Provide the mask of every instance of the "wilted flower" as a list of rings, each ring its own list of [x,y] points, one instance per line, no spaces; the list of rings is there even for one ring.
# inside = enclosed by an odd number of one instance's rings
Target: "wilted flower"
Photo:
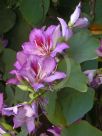
[[[43,29],[38,29],[34,28],[31,32],[29,36],[29,42],[25,42],[22,46],[24,53],[29,54],[37,55],[42,56],[47,56],[45,55],[55,57],[57,53],[61,53],[66,49],[70,47],[64,42],[62,43],[58,42],[58,40],[61,36],[60,25],[56,26],[53,25],[49,27],[48,26],[47,30]]]
[[[100,45],[96,51],[97,55],[100,57],[102,57],[102,40],[100,40]]]
[[[50,132],[55,136],[61,136],[61,128],[59,127],[53,126],[52,128],[48,129],[48,132]]]
[[[15,64],[16,70],[13,70],[12,69],[11,74],[15,74],[16,76],[17,77],[9,80],[8,79],[8,83],[15,84],[21,84],[22,81],[25,80],[36,90],[38,90],[40,88],[44,87],[46,83],[47,83],[47,84],[52,82],[58,79],[62,79],[66,77],[65,73],[56,71],[56,67],[57,65],[55,59],[51,57],[44,57],[42,58],[38,56],[33,55],[27,56],[22,52],[18,52],[20,53],[17,53],[17,60]]]
[[[35,125],[34,121],[35,123],[35,118],[39,117],[38,116],[37,106],[35,102],[34,101],[31,105],[25,104],[20,104],[13,107],[7,108],[3,108],[2,110],[2,114],[8,116],[9,116],[13,115],[14,117],[13,116],[14,128],[22,127],[20,126],[25,125],[27,126],[27,128],[28,132],[30,133],[35,131]]]
[[[81,27],[79,28],[83,27],[86,27],[88,24],[88,19],[85,17],[80,17],[81,11],[81,1],[76,7],[76,8],[73,13],[70,17],[70,20],[68,24],[69,27]]]

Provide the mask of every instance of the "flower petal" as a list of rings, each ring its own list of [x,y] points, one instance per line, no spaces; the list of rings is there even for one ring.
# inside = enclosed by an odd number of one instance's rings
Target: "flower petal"
[[[26,119],[26,123],[29,134],[32,132],[36,131],[35,130],[34,117],[31,117]]]
[[[35,83],[34,82],[33,87],[36,91],[39,90],[39,89],[44,87],[44,84],[39,83]]]
[[[54,70],[56,66],[56,62],[54,58],[50,57],[48,57],[44,58],[44,60],[42,62],[42,77],[45,77],[43,76],[48,75],[52,72],[54,71],[52,70]]]
[[[79,18],[74,25],[74,27],[79,27],[80,28],[87,27],[89,23],[87,18],[85,17],[81,18]]]
[[[61,43],[57,44],[56,48],[54,50],[51,54],[52,57],[55,57],[57,53],[62,53],[63,51],[64,50],[69,48],[69,46],[65,43]]]
[[[18,113],[18,109],[20,106],[21,108],[23,104],[18,104],[18,105],[11,107],[7,108],[3,108],[2,113],[4,115],[11,116],[12,115],[16,115]]]
[[[44,81],[49,83],[54,81],[57,80],[61,79],[66,78],[66,74],[63,72],[55,72],[54,74],[48,77],[44,78]]]
[[[58,19],[61,25],[62,29],[62,36],[65,36],[66,32],[66,30],[68,27],[68,26],[64,20],[64,19],[58,17]]]
[[[25,121],[21,119],[16,116],[13,118],[14,126],[14,128],[17,128],[22,126],[23,125]],[[22,114],[22,116],[23,116],[23,115]]]
[[[28,117],[32,117],[34,114],[33,110],[29,105],[25,105],[24,108],[26,111],[25,116]]]
[[[70,17],[70,21],[72,25],[74,25],[80,16],[81,10],[81,1],[76,7],[75,11],[73,13]]]
[[[56,27],[55,25],[52,25],[48,27],[45,32],[45,35],[52,35]]]
[[[28,55],[26,55],[21,51],[17,53],[17,60],[20,64],[21,66],[26,62],[27,56]]]
[[[11,84],[15,85],[19,84],[19,80],[18,82],[17,78],[13,78],[9,79],[6,83],[7,84]]]
[[[84,72],[87,77],[88,77],[89,82],[90,84],[93,80],[96,73],[96,70],[87,70]]]
[[[58,19],[60,22],[62,30],[62,36],[66,38],[64,39],[67,40],[70,38],[71,38],[71,37],[73,33],[71,29],[70,29],[66,23],[62,18],[58,18]]]
[[[29,36],[29,39],[32,44],[34,44],[35,40],[37,42],[35,43],[41,44],[45,43],[44,33],[43,29],[38,29],[34,28],[31,32]]]
[[[14,116],[13,120],[14,124],[14,128],[17,128],[22,126],[26,121],[26,117],[25,116],[26,110],[22,107],[21,106],[18,110],[18,113]]]
[[[44,55],[41,53],[41,49],[37,48],[34,42],[33,45],[31,43],[27,42],[22,45],[23,51],[25,54],[34,55]]]
[[[58,40],[61,36],[60,25],[58,25],[55,29],[52,35],[53,48],[57,47],[56,46],[56,44]]]

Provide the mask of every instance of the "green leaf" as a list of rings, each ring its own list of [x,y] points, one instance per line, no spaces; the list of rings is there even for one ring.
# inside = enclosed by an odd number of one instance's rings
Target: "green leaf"
[[[29,93],[27,92],[25,92],[16,87],[12,87],[11,89],[11,86],[6,86],[5,89],[6,97],[6,101],[5,101],[7,105],[11,106],[14,105],[19,104],[17,103],[22,103],[26,101],[29,101]]]
[[[102,1],[101,0],[97,0],[96,2],[95,9],[95,23],[100,24],[102,24]]]
[[[4,47],[1,41],[0,42],[0,53],[3,51]]]
[[[15,100],[14,97],[14,91],[10,86],[6,86],[5,89],[6,97],[6,101],[5,101],[7,105],[12,106],[13,105]]]
[[[31,29],[31,26],[29,26],[22,16],[19,10],[17,10],[17,20],[15,25],[13,29],[7,33],[7,38],[9,41],[9,47],[17,51],[21,49],[21,45],[26,41],[27,41],[29,37],[29,33]]]
[[[82,121],[79,123],[74,124],[67,128],[63,129],[61,136],[102,136],[102,132],[96,128],[90,125],[89,123],[85,121]]]
[[[55,86],[55,89],[59,88],[57,87],[61,88],[68,87],[74,88],[74,89],[79,91],[82,92],[86,92],[87,90],[87,79],[86,77],[81,70],[80,64],[76,63],[74,60],[70,59],[71,60],[67,59],[67,63],[63,60],[61,61],[59,67],[57,68],[61,71],[63,71],[67,74],[67,78],[64,80],[60,82],[59,83],[59,84]]]
[[[87,80],[86,76],[82,73],[80,65],[72,60],[70,61],[71,63],[71,70],[68,81],[66,82],[65,87],[70,87],[75,89],[81,92],[86,92],[87,90]]]
[[[50,92],[47,94],[48,104],[46,107],[47,115],[48,120],[52,122],[53,124],[60,125],[66,125],[66,121],[63,115],[62,110],[59,103],[58,102],[57,97],[57,93],[55,92]]]
[[[84,93],[76,91],[73,89],[69,88],[65,88],[58,92],[58,99],[60,103],[60,105],[62,108],[65,119],[66,117],[67,123],[68,124],[70,124],[79,119],[83,117],[85,113],[86,113],[92,108],[94,99],[94,90],[93,90],[89,88],[87,92]]]
[[[75,32],[77,33],[73,35],[73,36],[69,41],[70,49],[68,51],[70,52],[67,52],[71,54],[69,55],[76,60],[76,61],[80,63],[85,61],[92,60],[97,58],[96,49],[97,49],[99,45],[99,41],[94,37],[92,35],[89,31],[85,29],[80,29],[82,30]]]
[[[28,23],[32,25],[33,26],[40,24],[41,24],[41,23],[45,17],[46,14],[48,10],[50,2],[49,0],[28,0],[30,1],[26,0],[22,0],[20,9],[22,14]]]
[[[29,93],[27,92],[25,92],[16,87],[15,88],[15,92],[14,99],[14,103],[15,105],[19,103],[23,103],[24,102],[29,101]]]
[[[66,82],[69,80],[69,76],[71,71],[71,65],[70,60],[66,54],[63,59],[59,62],[58,66],[58,70],[62,72],[65,72],[67,76],[65,80],[58,81],[60,82],[58,83],[57,84],[53,86],[53,90],[56,89],[54,90],[58,90],[65,87],[66,86]]]
[[[5,81],[7,79],[10,77],[10,73],[9,75],[10,70],[14,69],[13,68],[13,65],[15,61],[16,57],[16,52],[14,50],[7,48],[6,48],[2,54],[1,58],[4,63],[5,67],[5,73],[3,77]]]
[[[81,65],[82,71],[96,69],[98,69],[98,60],[97,59],[93,60],[89,61],[91,60],[83,62]]]
[[[14,25],[15,24],[16,16],[14,12],[10,9],[4,8],[6,9],[1,9],[0,12],[0,34],[8,32]]]

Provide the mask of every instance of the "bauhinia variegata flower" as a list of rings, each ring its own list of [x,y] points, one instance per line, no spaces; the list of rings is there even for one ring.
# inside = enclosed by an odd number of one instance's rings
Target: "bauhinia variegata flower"
[[[70,17],[70,20],[68,24],[69,27],[79,27],[79,28],[88,26],[89,23],[87,18],[85,17],[80,17],[81,15],[81,1],[76,7],[76,8],[73,13]]]

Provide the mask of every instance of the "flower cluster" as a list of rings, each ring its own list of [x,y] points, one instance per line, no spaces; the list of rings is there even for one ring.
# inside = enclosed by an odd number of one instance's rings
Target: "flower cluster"
[[[66,77],[65,73],[57,71],[56,72],[57,64],[56,58],[57,53],[62,53],[64,50],[69,48],[69,46],[64,42],[59,42],[58,40],[61,36],[61,32],[59,24],[58,26],[51,26],[47,28],[47,30],[46,31],[43,27],[42,29],[38,29],[34,28],[31,32],[29,38],[29,42],[25,42],[22,46],[23,50],[17,53],[17,60],[15,64],[14,65],[16,69],[11,71],[11,72],[9,73],[14,74],[17,76],[14,78],[9,80],[8,83],[17,84],[17,85],[20,84],[24,83],[24,81],[28,82],[33,89],[36,90],[37,90],[46,86],[44,85],[52,82],[58,79],[62,79]]]
[[[58,53],[63,53],[64,50],[69,48],[69,45],[65,42],[59,42],[59,40],[62,36],[63,35],[61,30],[60,25],[55,26],[53,25],[46,29],[44,28],[39,29],[35,28],[32,30],[29,36],[29,41],[24,43],[22,46],[22,51],[18,51],[16,59],[17,58],[16,62],[14,63],[15,69],[10,72],[10,73],[15,75],[15,77],[8,80],[7,83],[8,84],[13,84],[19,86],[19,85],[23,85],[30,86],[30,87],[33,91],[34,92],[39,92],[39,91],[42,87],[43,89],[46,88],[48,89],[49,85],[55,81],[55,80],[64,79],[66,76],[67,75],[63,72],[57,71],[57,67],[58,63],[56,59]],[[38,118],[38,105],[37,101],[33,100],[31,104],[25,103],[17,104],[16,106],[10,107],[8,108],[4,106],[2,106],[3,102],[1,104],[1,111],[2,115],[9,116],[13,116],[14,129],[15,128],[17,128],[23,126],[21,125],[26,125],[27,129],[29,133],[34,132],[36,129],[36,120],[34,119]],[[3,96],[1,96],[2,102],[3,100]],[[40,99],[39,102],[40,104]]]
[[[16,57],[16,61],[14,64],[15,69],[10,72],[14,77],[8,80],[6,84],[12,84],[17,86],[21,86],[23,85],[29,87],[33,90],[34,93],[38,93],[41,89],[44,90],[44,89],[48,90],[50,85],[54,82],[54,81],[59,80],[66,78],[66,74],[63,72],[57,70],[58,62],[57,60],[58,54],[61,54],[71,46],[68,45],[68,41],[73,35],[73,27],[86,27],[88,24],[88,20],[84,17],[80,17],[81,11],[81,3],[79,3],[74,12],[71,16],[68,25],[67,24],[62,18],[58,18],[58,19],[60,23],[57,25],[52,25],[47,28],[45,27],[40,28],[42,29],[36,28],[34,28],[31,32],[29,36],[29,40],[22,45],[22,50],[18,52]],[[35,132],[36,128],[36,118],[38,118],[38,113],[39,103],[41,99],[37,101],[38,100],[32,99],[34,100],[29,103],[25,102],[12,107],[7,108],[9,107],[4,106],[3,101],[3,94],[0,94],[0,111],[2,115],[9,116],[13,116],[14,129],[15,128],[17,128],[23,126],[21,125],[26,125],[27,129],[29,133],[34,132]],[[54,129],[49,129],[48,131],[57,136],[60,136],[61,131],[60,128],[52,128]],[[63,40],[60,39],[62,38]]]

